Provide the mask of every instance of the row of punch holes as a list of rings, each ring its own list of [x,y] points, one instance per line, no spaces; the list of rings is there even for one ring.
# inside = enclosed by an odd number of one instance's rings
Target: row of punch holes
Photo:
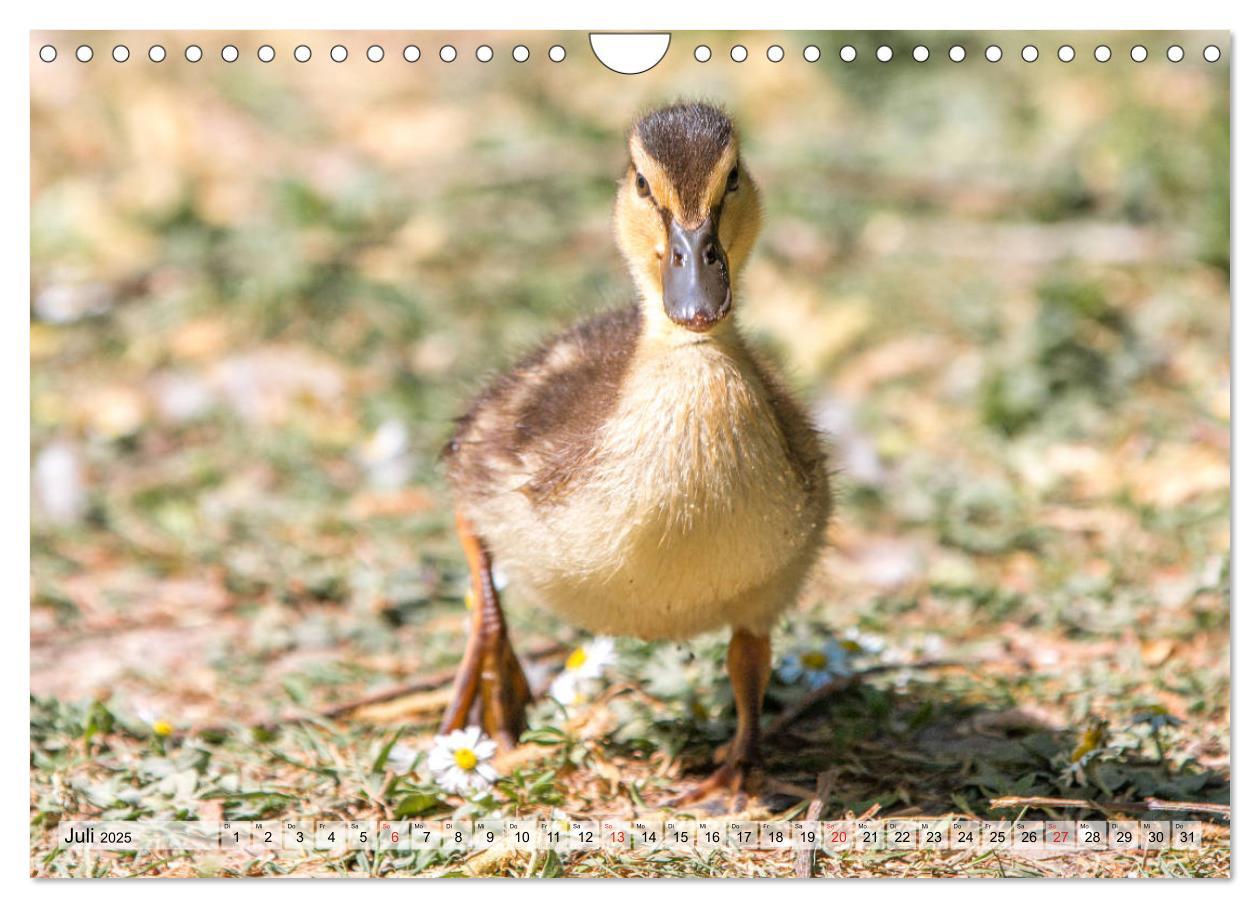
[[[747,61],[751,53],[745,45],[735,44],[728,52],[732,61],[738,63]],[[338,43],[329,50],[329,58],[337,64],[349,60],[349,50]],[[1041,55],[1037,45],[1029,44],[1021,47],[1020,58],[1026,62],[1036,62]],[[276,50],[270,45],[263,44],[256,50],[259,61],[268,64],[277,58]],[[774,44],[767,47],[766,58],[776,64],[786,58],[786,52],[781,45]],[[294,59],[301,64],[313,59],[313,50],[303,43],[293,50]],[[695,48],[693,55],[696,62],[707,63],[714,57],[710,46],[702,44]],[[1150,53],[1144,45],[1138,44],[1130,47],[1129,58],[1138,63],[1146,61]],[[822,58],[822,50],[812,43],[803,49],[802,56],[806,62],[815,63]],[[984,49],[984,58],[990,62],[999,62],[1005,54],[1000,46],[993,43]],[[459,51],[448,43],[439,49],[438,56],[443,63],[455,62]],[[229,44],[221,47],[220,56],[224,62],[236,62],[241,54],[236,46]],[[878,62],[888,62],[894,59],[894,50],[888,45],[879,45],[873,54]],[[1185,49],[1173,43],[1164,54],[1171,63],[1181,62],[1185,57]],[[964,62],[968,51],[960,44],[948,48],[947,57],[954,62]],[[1101,44],[1094,48],[1094,60],[1107,63],[1113,57],[1109,45]],[[365,56],[371,62],[380,62],[387,56],[382,46],[373,44],[367,50]],[[408,62],[419,62],[421,49],[412,43],[403,49],[401,57]],[[90,62],[94,56],[93,47],[85,44],[76,47],[75,56],[80,62]],[[200,46],[193,44],[185,47],[184,56],[190,62],[199,62],[204,55]],[[163,62],[168,54],[162,44],[149,47],[148,58],[153,62]],[[479,62],[488,62],[494,58],[493,48],[484,44],[476,47],[475,56]],[[858,57],[857,48],[846,44],[839,49],[839,57],[844,62],[854,62]],[[1057,49],[1057,58],[1062,62],[1072,62],[1076,56],[1075,48],[1066,44]],[[928,62],[932,52],[924,45],[916,45],[910,55],[917,62]],[[564,46],[557,44],[548,48],[548,58],[553,62],[562,62],[567,56]],[[57,58],[57,49],[52,45],[43,45],[38,52],[42,62],[51,63]],[[1221,60],[1221,50],[1215,45],[1206,45],[1202,55],[1209,64]],[[118,63],[128,62],[130,51],[125,44],[112,48],[111,56]],[[525,63],[530,57],[529,47],[517,44],[512,51],[513,60]]]
[[[336,44],[329,49],[329,58],[335,63],[344,63],[350,58],[350,52],[344,45]],[[235,45],[227,44],[220,49],[219,57],[225,62],[234,64],[240,57],[240,51]],[[300,44],[293,49],[293,58],[300,63],[306,63],[313,59],[314,53],[308,45]],[[273,46],[264,43],[256,50],[259,62],[270,63],[276,59],[277,53]],[[185,47],[184,56],[188,62],[196,63],[203,59],[204,54],[200,45],[192,44]],[[457,60],[458,52],[454,45],[446,44],[439,49],[438,56],[442,62],[449,63]],[[379,45],[374,44],[367,48],[365,55],[370,62],[379,63],[385,59],[386,51]],[[402,58],[409,63],[419,62],[422,54],[419,47],[411,43],[402,50]],[[111,55],[115,62],[124,63],[130,59],[131,51],[126,45],[119,44],[113,47]],[[55,61],[59,52],[54,45],[43,45],[39,51],[39,57],[45,64]],[[147,52],[149,60],[158,64],[166,59],[167,50],[161,45],[152,45]],[[92,46],[84,44],[76,47],[75,58],[84,63],[90,62],[95,54]],[[555,44],[548,49],[547,56],[553,62],[559,63],[566,59],[567,53],[563,45]],[[484,44],[475,49],[475,58],[481,62],[490,62],[494,56],[494,48]],[[525,62],[530,59],[530,49],[524,45],[515,45],[510,53],[516,62]]]

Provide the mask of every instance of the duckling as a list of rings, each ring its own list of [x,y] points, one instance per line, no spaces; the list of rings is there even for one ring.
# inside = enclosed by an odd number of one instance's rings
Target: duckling
[[[552,339],[488,386],[458,422],[443,455],[456,504],[456,528],[473,576],[471,632],[441,726],[443,732],[475,723],[510,747],[522,732],[531,692],[511,644],[490,569],[497,564],[529,598],[590,633],[677,641],[720,628],[731,628],[727,662],[737,713],[737,730],[712,776],[674,800],[678,804],[754,790],[760,785],[760,716],[771,669],[770,628],[796,598],[822,543],[831,503],[826,462],[816,430],[770,365],[745,340],[733,319],[741,273],[760,230],[761,205],[729,117],[708,103],[676,103],[640,118],[627,137],[629,161],[614,201],[615,236],[638,291],[637,305],[596,315]]]

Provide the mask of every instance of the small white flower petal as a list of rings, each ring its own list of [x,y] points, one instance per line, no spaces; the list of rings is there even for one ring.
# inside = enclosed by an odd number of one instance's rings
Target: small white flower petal
[[[452,793],[461,793],[465,784],[465,774],[455,766],[435,778],[436,784],[445,791]]]
[[[588,659],[603,665],[607,665],[615,661],[615,641],[609,637],[600,637],[593,640],[587,647]]]
[[[574,672],[564,671],[559,674],[553,682],[550,689],[551,696],[564,706],[572,705],[577,697],[577,691],[578,679]]]
[[[427,765],[431,772],[438,773],[444,772],[455,765],[453,756],[450,751],[443,749],[431,751],[429,756]]]

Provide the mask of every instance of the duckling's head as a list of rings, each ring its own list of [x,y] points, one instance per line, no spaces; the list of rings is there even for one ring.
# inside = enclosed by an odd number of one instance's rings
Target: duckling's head
[[[665,326],[678,326],[691,332],[706,334],[724,322],[732,309],[734,284],[759,232],[760,206],[757,188],[744,167],[730,119],[718,109],[703,103],[680,103],[651,112],[637,122],[628,139],[630,162],[616,199],[615,218],[618,243],[644,300],[646,320]]]

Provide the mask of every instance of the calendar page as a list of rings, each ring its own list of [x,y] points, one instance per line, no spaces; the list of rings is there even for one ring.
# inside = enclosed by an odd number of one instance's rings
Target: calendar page
[[[29,34],[30,876],[44,878],[502,878],[1229,877],[1231,856],[1231,36],[1227,31],[726,31],[713,31],[37,30]]]

